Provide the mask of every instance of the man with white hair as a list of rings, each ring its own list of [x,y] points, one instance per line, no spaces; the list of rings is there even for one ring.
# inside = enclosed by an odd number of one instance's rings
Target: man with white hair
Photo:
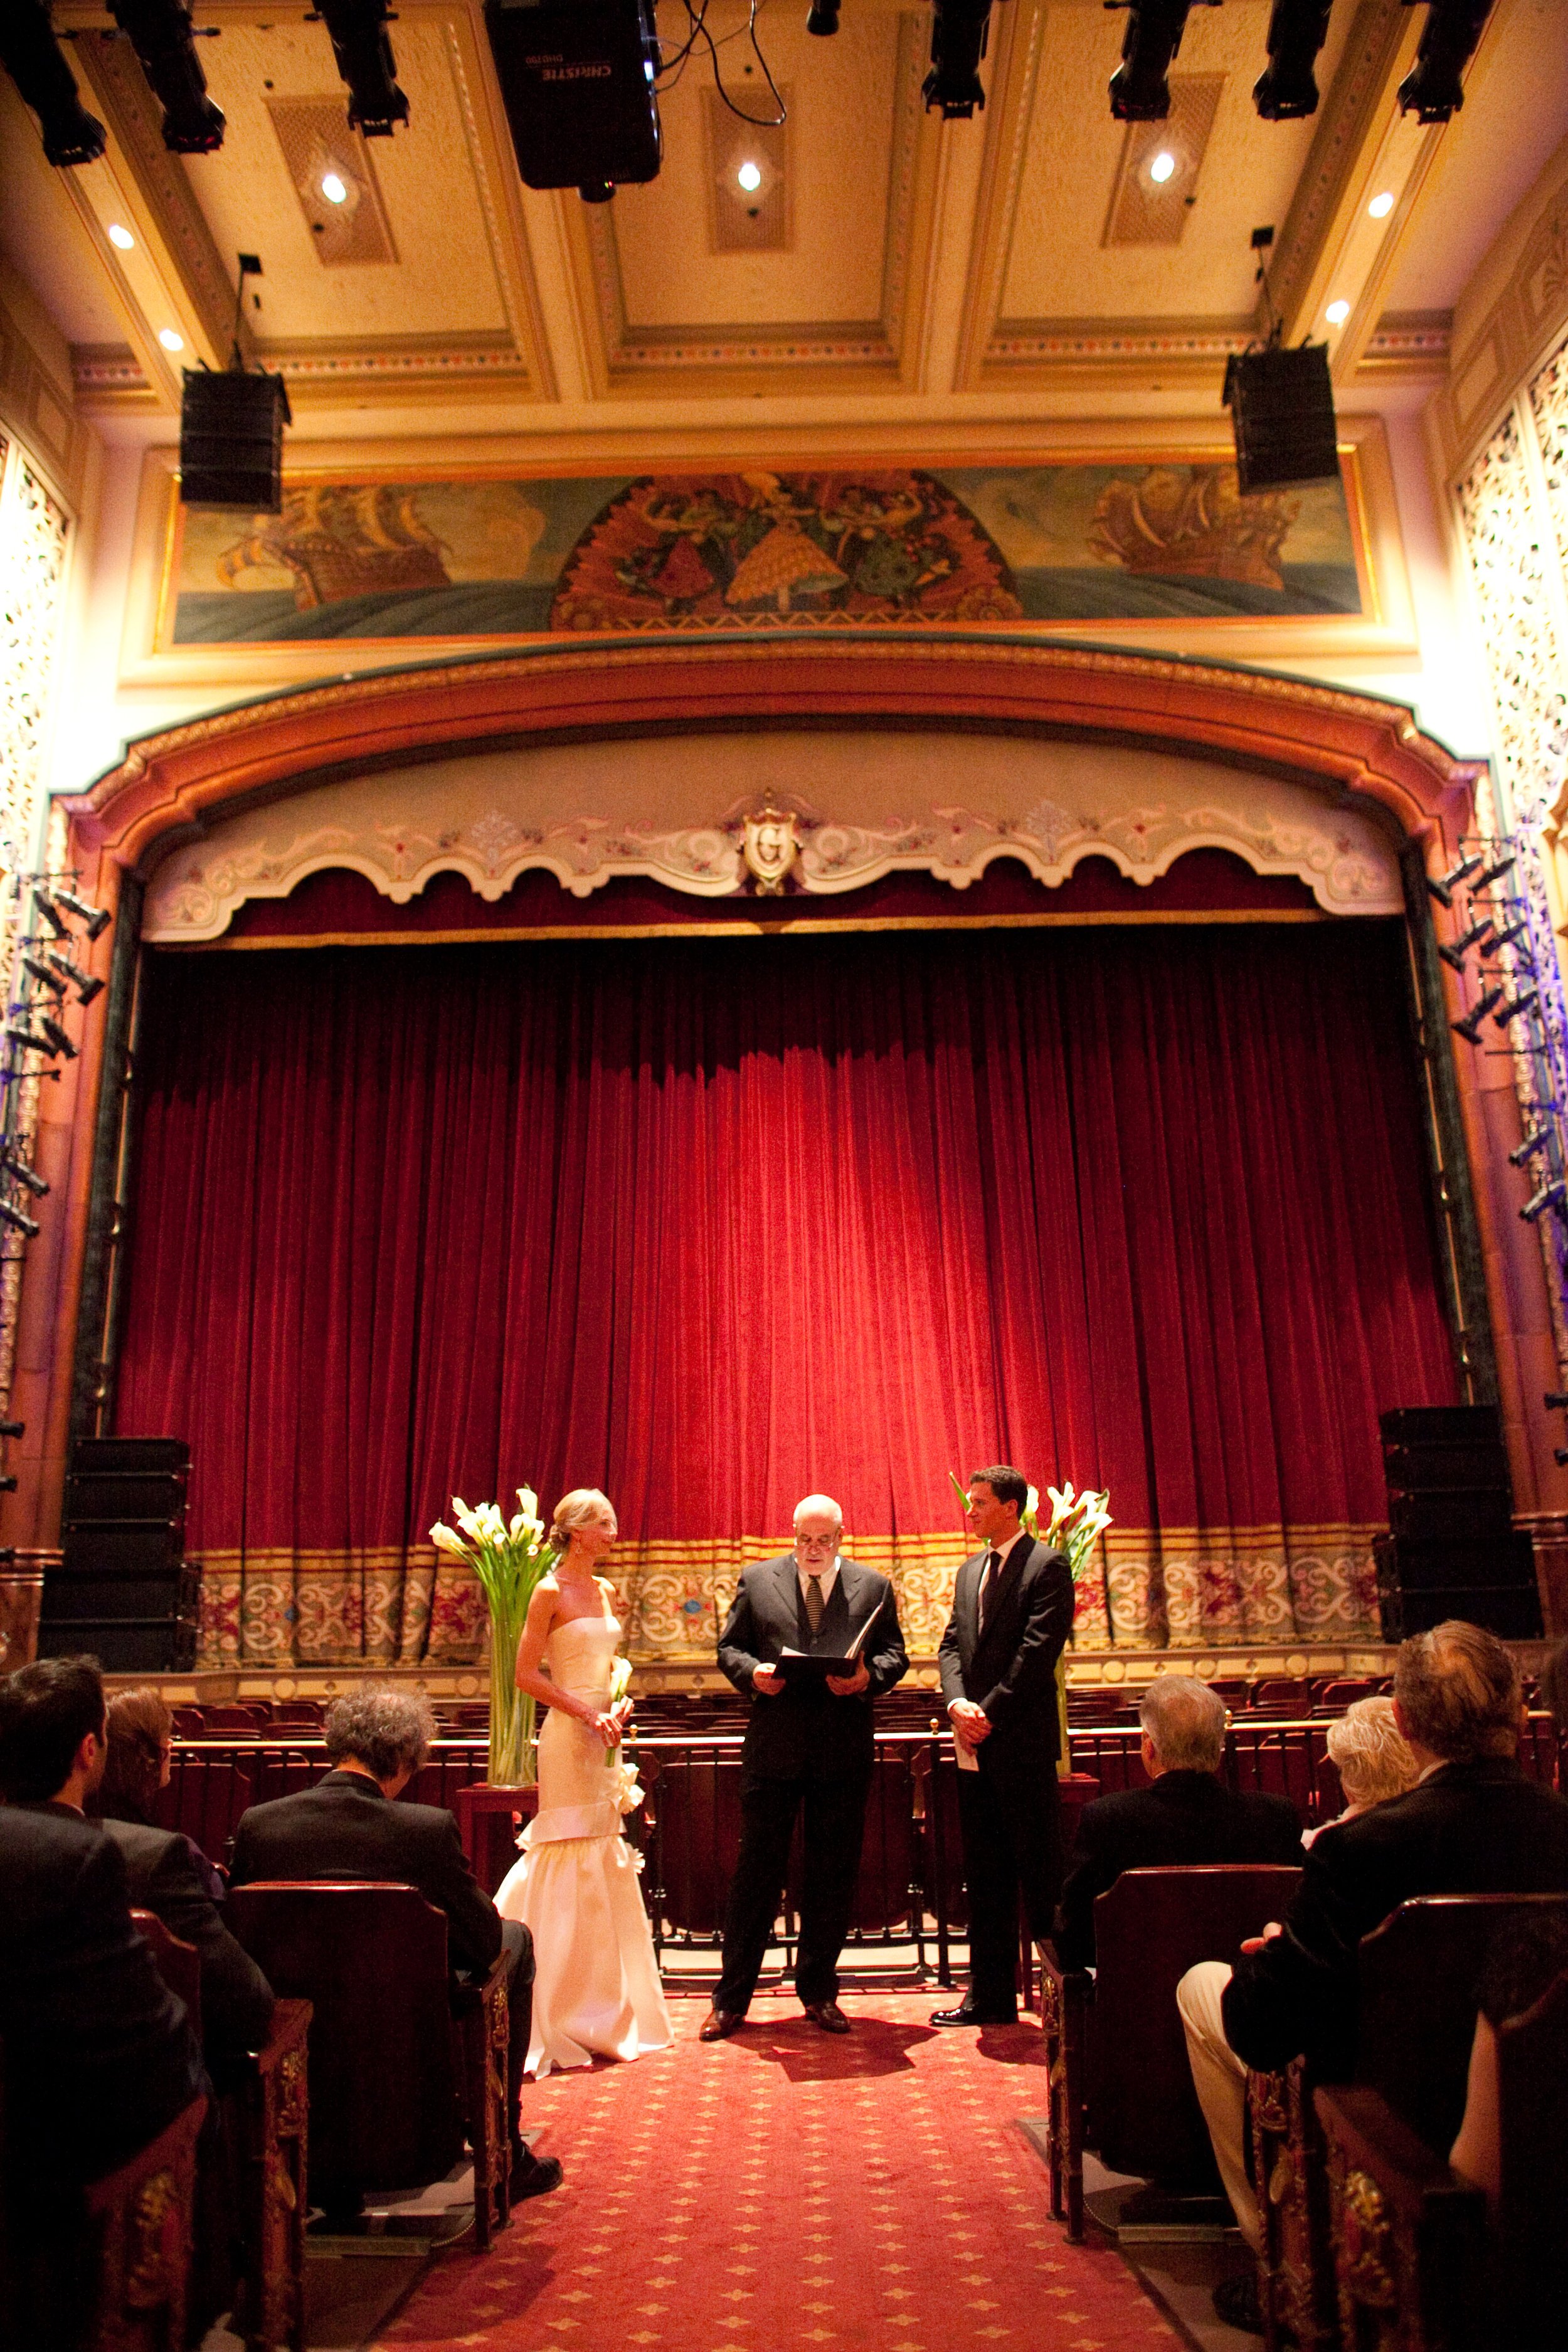
[[[1089,1968],[1095,1963],[1093,1903],[1126,1870],[1173,1865],[1247,1864],[1298,1865],[1301,1859],[1300,1825],[1292,1804],[1282,1796],[1232,1791],[1218,1779],[1226,1742],[1226,1710],[1218,1696],[1205,1684],[1185,1675],[1159,1675],[1140,1699],[1141,1756],[1151,1786],[1102,1797],[1086,1807],[1080,1818],[1072,1861],[1058,1906],[1055,1941],[1064,1967]]]
[[[742,1756],[742,1837],[726,1912],[721,1977],[700,2037],[724,2040],[743,2023],[784,1895],[794,1822],[803,1811],[804,1872],[795,1986],[807,2016],[824,2032],[840,2034],[851,2030],[837,2000],[837,1960],[848,1927],[873,1760],[873,1700],[900,1682],[909,1665],[890,1581],[841,1556],[842,1512],[832,1497],[816,1493],[804,1498],[794,1512],[794,1549],[745,1570],[719,1640],[718,1662],[733,1686],[754,1700]],[[847,1674],[784,1663],[786,1654],[853,1663]]]

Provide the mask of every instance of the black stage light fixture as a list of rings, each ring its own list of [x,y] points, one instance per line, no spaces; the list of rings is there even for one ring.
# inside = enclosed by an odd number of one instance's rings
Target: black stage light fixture
[[[1537,1011],[1540,1000],[1538,988],[1533,982],[1513,998],[1504,1000],[1497,1008],[1493,1015],[1495,1025],[1500,1029],[1504,1029],[1515,1019]]]
[[[926,110],[939,110],[943,120],[968,120],[986,103],[978,68],[987,50],[991,0],[934,0],[931,47],[931,67],[921,88]]]
[[[1430,895],[1446,908],[1451,908],[1453,890],[1481,868],[1483,860],[1478,853],[1461,856],[1447,875],[1439,878],[1427,877],[1426,887]]]
[[[38,1011],[36,1015],[39,1030],[49,1042],[49,1050],[55,1055],[69,1059],[78,1058],[78,1049],[63,1027],[47,1014]]]
[[[1568,1198],[1568,1186],[1560,1180],[1546,1179],[1531,1198],[1519,1212],[1521,1221],[1533,1223],[1550,1210],[1561,1211]]]
[[[1514,866],[1517,861],[1517,853],[1510,852],[1477,876],[1471,887],[1474,891],[1479,891],[1489,887]]]
[[[1451,1029],[1473,1045],[1479,1045],[1481,1027],[1486,1018],[1503,1000],[1506,990],[1499,983],[1486,991],[1467,1015],[1450,1024]]]
[[[1468,951],[1481,943],[1492,930],[1493,926],[1489,918],[1482,918],[1472,923],[1466,931],[1450,943],[1439,946],[1438,953],[1456,971],[1462,971]]]
[[[110,911],[86,901],[67,887],[55,887],[51,895],[56,907],[65,908],[81,923],[89,940],[95,941],[109,926],[112,919]]]
[[[1125,121],[1163,121],[1170,112],[1169,69],[1179,49],[1191,5],[1219,5],[1221,0],[1105,0],[1109,7],[1127,6],[1130,17],[1123,39],[1121,62],[1110,82],[1112,118]]]
[[[1255,110],[1262,119],[1273,121],[1301,119],[1315,113],[1320,97],[1313,68],[1327,35],[1332,0],[1274,0],[1268,35],[1268,66],[1253,88]]]
[[[386,26],[389,14],[385,0],[316,0],[317,12],[327,26],[340,76],[349,90],[348,122],[367,136],[392,136],[395,124],[409,121],[408,100],[396,82],[396,65]]]
[[[1510,1164],[1517,1168],[1524,1166],[1527,1161],[1546,1147],[1552,1139],[1552,1130],[1542,1129],[1531,1132],[1508,1154]]]
[[[37,1198],[46,1197],[51,1190],[50,1182],[10,1150],[0,1150],[0,1169],[19,1182]],[[6,1433],[0,1426],[0,1436]]]
[[[658,175],[661,160],[661,133],[655,85],[660,57],[650,0],[485,0],[485,23],[521,179],[538,189],[575,186],[585,202],[607,202],[619,184],[647,184]]]
[[[0,1219],[29,1239],[37,1237],[41,1229],[39,1223],[24,1211],[0,1199]]]
[[[1222,401],[1231,410],[1239,488],[1244,496],[1257,489],[1339,478],[1337,431],[1326,345],[1310,343],[1289,349],[1274,344],[1230,356],[1226,363]]]
[[[4,1029],[4,1036],[13,1044],[26,1050],[53,1058],[58,1049],[45,1036],[41,1036],[30,1030],[9,1024]]]
[[[1544,1402],[1548,1409],[1556,1410],[1568,1410],[1568,1391],[1549,1391],[1544,1393]]]
[[[190,0],[109,0],[110,11],[131,43],[163,110],[163,137],[165,149],[179,153],[211,152],[222,146],[226,116],[208,95],[205,76],[195,48]]]
[[[84,971],[69,959],[56,952],[46,950],[45,961],[54,975],[53,984],[58,988],[71,987],[79,1004],[84,1006],[91,1003],[106,985],[103,978]],[[107,910],[94,909],[95,916],[106,914]],[[37,965],[30,963],[30,968],[37,971]]]
[[[19,1439],[26,1433],[26,1423],[20,1421],[0,1420],[0,1438]]]
[[[29,954],[24,952],[20,959],[24,968],[46,988],[62,997],[65,992],[65,983],[59,976]]]
[[[1399,88],[1398,103],[1403,112],[1415,112],[1422,124],[1446,123],[1464,105],[1461,74],[1474,53],[1491,8],[1491,0],[1427,0],[1428,16],[1420,39],[1415,67]],[[1404,0],[1406,5],[1417,5],[1417,0]]]
[[[23,99],[39,120],[46,158],[52,165],[77,166],[99,159],[105,150],[106,133],[103,125],[82,107],[78,86],[54,36],[47,0],[0,0],[0,57]]]
[[[805,28],[809,35],[826,37],[837,34],[839,28],[840,0],[812,0]]]
[[[50,895],[40,887],[35,887],[34,895],[35,907],[58,939],[68,940],[71,936],[70,926],[54,904]]]
[[[1498,933],[1492,944],[1482,951],[1489,956],[1493,956],[1528,935],[1529,926],[1527,919],[1521,917]]]

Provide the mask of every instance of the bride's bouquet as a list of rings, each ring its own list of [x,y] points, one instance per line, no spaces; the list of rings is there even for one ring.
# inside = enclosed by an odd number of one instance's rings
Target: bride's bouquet
[[[534,1491],[525,1486],[516,1490],[521,1509],[508,1522],[493,1501],[470,1507],[458,1497],[452,1498],[457,1530],[438,1521],[429,1531],[434,1546],[473,1570],[485,1593],[490,1620],[490,1695],[488,1780],[492,1785],[531,1785],[536,1778],[533,1740],[536,1702],[515,1686],[515,1660],[529,1606],[538,1584],[555,1564],[558,1554],[550,1545]]]

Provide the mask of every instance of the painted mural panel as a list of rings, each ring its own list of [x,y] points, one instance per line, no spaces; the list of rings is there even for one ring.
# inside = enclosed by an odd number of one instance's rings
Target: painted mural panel
[[[175,509],[167,551],[163,643],[183,646],[855,627],[1047,625],[1362,614],[1366,568],[1353,479],[1243,498],[1229,463],[1162,461],[760,470],[558,478],[471,474],[445,478],[314,476],[288,483],[279,516]]]

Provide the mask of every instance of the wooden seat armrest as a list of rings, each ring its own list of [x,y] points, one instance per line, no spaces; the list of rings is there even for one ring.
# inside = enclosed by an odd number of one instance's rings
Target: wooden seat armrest
[[[510,1956],[503,1948],[496,1956],[482,1981],[454,1982],[451,1994],[452,2015],[460,2018],[477,2015],[490,2006],[500,1988],[509,1981],[511,1964]]]
[[[305,2049],[308,2031],[314,2011],[311,2002],[303,1999],[278,1998],[267,2036],[258,2050],[248,2055],[258,2075],[275,2072],[289,2053]]]
[[[1485,2213],[1484,2191],[1465,2180],[1390,2107],[1379,2091],[1362,2085],[1320,2086],[1313,2095],[1323,2134],[1346,2165],[1369,2175],[1388,2201],[1399,2208],[1415,2207],[1436,2191],[1474,2206],[1478,2213]]]
[[[1068,1968],[1061,1962],[1053,1941],[1048,1938],[1037,1941],[1037,1956],[1042,1975],[1048,1975],[1058,1986],[1065,1990],[1069,1988],[1076,1993],[1086,1994],[1093,1990],[1093,1973],[1091,1969]]]

